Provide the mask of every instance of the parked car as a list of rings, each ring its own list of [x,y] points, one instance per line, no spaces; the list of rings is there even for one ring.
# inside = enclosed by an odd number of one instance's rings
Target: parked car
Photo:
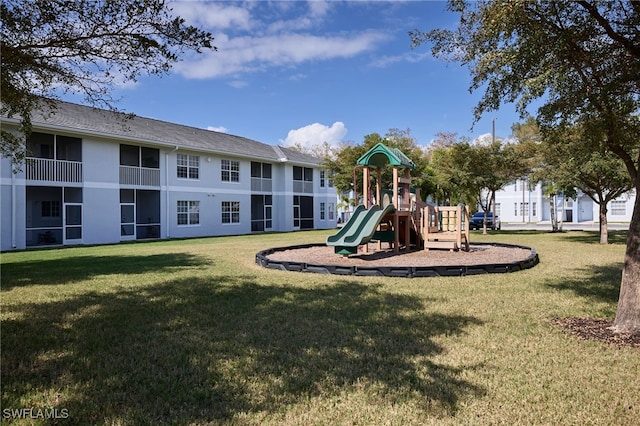
[[[481,211],[476,213],[470,218],[469,229],[473,230],[476,229],[482,229],[483,227],[484,216],[484,212]],[[493,218],[493,213],[488,211],[487,218],[487,228],[494,230],[496,229],[500,230],[501,228],[500,217],[496,216],[495,224]]]

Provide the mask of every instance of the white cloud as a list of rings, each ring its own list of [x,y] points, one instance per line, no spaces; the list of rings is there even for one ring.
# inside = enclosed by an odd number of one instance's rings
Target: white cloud
[[[285,32],[309,29],[321,25],[330,8],[329,2],[323,1],[314,1],[316,0],[307,2],[309,10],[308,15],[296,17],[292,19],[279,20],[269,24],[268,31],[272,33]],[[280,4],[282,4],[287,2],[281,2]]]
[[[208,125],[207,130],[212,131],[223,133],[228,133],[228,129],[223,126],[209,126]]]
[[[247,30],[252,28],[252,23],[249,9],[216,2],[197,2],[182,1],[178,2],[173,2],[170,6],[178,16],[182,17],[189,24],[205,28],[211,30],[222,30],[231,28]]]
[[[367,30],[350,33],[328,33],[322,29],[334,5],[329,1],[311,1],[298,8],[299,3],[291,2],[269,3],[268,8],[262,2],[244,2],[239,6],[221,2],[193,2],[181,1],[171,3],[175,13],[185,19],[188,24],[195,25],[212,33],[217,51],[205,50],[202,54],[189,53],[172,69],[187,78],[204,79],[231,76],[238,78],[240,74],[267,70],[274,67],[292,67],[306,62],[329,60],[337,58],[349,58],[374,49],[390,36],[379,30]]]
[[[308,4],[312,16],[317,19],[322,18],[328,13],[331,4],[327,1],[309,1]]]
[[[324,144],[325,142],[334,147],[339,146],[343,141],[344,136],[347,134],[347,129],[343,122],[338,121],[329,127],[319,123],[315,123],[296,129],[289,131],[286,139],[280,141],[286,146],[293,146],[298,145],[304,148],[310,148]]]
[[[493,137],[491,133],[486,133],[480,135],[473,140],[471,144],[474,145],[487,146],[491,144],[492,143],[492,139]]]
[[[429,52],[426,53],[408,52],[399,55],[389,56],[383,56],[377,59],[369,64],[373,67],[380,68],[384,68],[393,64],[402,62],[409,63],[417,63],[423,61],[423,60],[433,58]]]
[[[387,36],[381,33],[370,31],[351,36],[321,36],[289,33],[258,38],[252,37],[239,37],[231,39],[224,35],[216,38],[217,52],[207,52],[194,58],[188,62],[182,62],[175,65],[175,70],[186,77],[199,79],[212,78],[262,70],[272,67],[285,66],[290,66],[314,60],[325,60],[337,58],[349,58],[376,47]]]

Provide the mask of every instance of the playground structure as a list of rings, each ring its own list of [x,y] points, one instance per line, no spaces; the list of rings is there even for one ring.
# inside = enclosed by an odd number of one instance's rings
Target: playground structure
[[[378,250],[382,250],[382,243],[386,242],[392,245],[394,253],[399,253],[402,244],[407,252],[411,247],[412,237],[416,248],[430,249],[469,250],[469,208],[463,205],[449,207],[429,205],[421,200],[419,190],[415,190],[415,197],[411,193],[411,170],[415,169],[415,164],[399,150],[379,143],[358,159],[356,167],[363,167],[363,203],[356,208],[350,218],[336,234],[327,237],[326,244],[334,247],[335,253],[345,256],[357,253],[360,246],[362,252],[368,253],[368,243],[374,241],[378,243]],[[382,169],[388,165],[393,166],[393,188],[391,193],[383,192],[381,187]],[[376,174],[375,203],[370,196],[371,168],[375,168]]]
[[[451,206],[435,206],[427,205],[418,216],[420,223],[419,227],[424,249],[436,248],[454,250],[461,250],[469,251],[469,207],[465,205]]]

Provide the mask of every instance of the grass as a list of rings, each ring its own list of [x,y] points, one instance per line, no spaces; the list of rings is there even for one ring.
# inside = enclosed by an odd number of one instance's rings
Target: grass
[[[635,425],[640,417],[640,352],[572,338],[552,323],[553,318],[570,316],[614,318],[624,251],[625,233],[612,233],[611,244],[601,247],[596,233],[572,232],[562,234],[497,231],[486,237],[474,232],[471,241],[495,241],[533,246],[542,262],[532,269],[511,274],[415,279],[319,275],[261,269],[254,262],[256,253],[264,248],[324,241],[329,232],[307,232],[168,241],[3,253],[1,261],[1,305],[2,417],[16,424],[50,424],[46,419],[8,419],[7,409],[65,409],[70,424],[334,424],[338,425],[499,424]]]

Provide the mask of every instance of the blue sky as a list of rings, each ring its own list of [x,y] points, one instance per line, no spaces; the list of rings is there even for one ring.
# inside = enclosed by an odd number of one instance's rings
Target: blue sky
[[[427,45],[412,50],[408,33],[412,29],[454,28],[457,21],[455,14],[445,11],[446,3],[439,1],[309,1],[196,2],[179,0],[170,6],[190,23],[213,33],[218,51],[186,56],[167,75],[145,77],[114,92],[119,109],[146,117],[234,134],[275,145],[316,145],[325,141],[333,145],[343,142],[362,143],[365,135],[375,133],[383,135],[391,128],[408,129],[420,145],[427,146],[438,132],[454,132],[473,139],[490,133],[495,118],[496,136],[504,138],[510,136],[512,124],[520,120],[513,106],[509,105],[485,115],[473,128],[473,109],[482,93],[469,93],[470,77],[468,69],[457,63],[449,63],[432,57]]]

